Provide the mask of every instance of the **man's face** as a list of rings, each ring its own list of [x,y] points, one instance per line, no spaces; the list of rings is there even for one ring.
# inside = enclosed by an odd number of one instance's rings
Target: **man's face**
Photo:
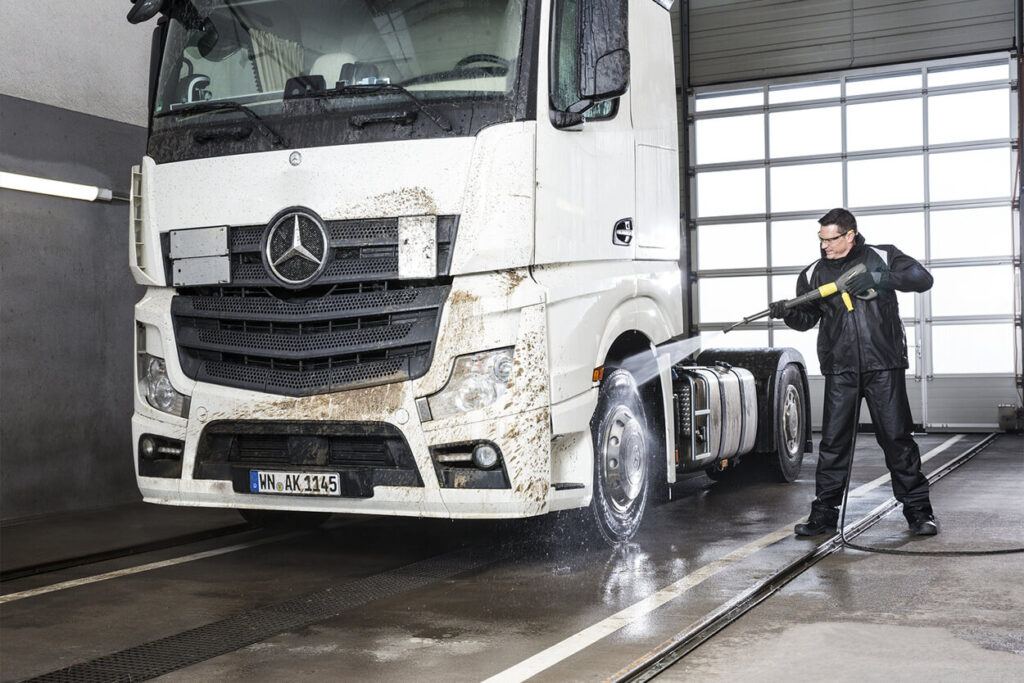
[[[855,239],[855,231],[845,231],[835,224],[820,226],[819,235],[820,244],[828,259],[838,259],[847,255],[853,246]]]

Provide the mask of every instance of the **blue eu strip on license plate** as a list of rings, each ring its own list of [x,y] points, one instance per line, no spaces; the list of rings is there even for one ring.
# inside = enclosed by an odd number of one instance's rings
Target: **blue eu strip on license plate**
[[[335,472],[290,472],[250,470],[250,489],[251,493],[324,496],[341,496],[340,475]]]

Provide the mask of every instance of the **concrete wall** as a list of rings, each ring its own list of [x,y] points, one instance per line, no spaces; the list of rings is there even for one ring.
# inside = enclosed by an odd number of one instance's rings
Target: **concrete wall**
[[[90,203],[0,189],[0,521],[51,513],[99,507],[139,498],[133,476],[130,438],[133,304],[142,294],[128,271],[128,205]],[[12,0],[0,0],[0,170],[101,186],[127,193],[131,168],[144,154],[150,26],[130,27],[123,18],[130,4],[127,0],[57,0],[43,4]]]
[[[52,0],[42,3],[25,0],[0,0],[0,93],[121,122],[145,126],[147,114],[145,95],[148,81],[150,39],[156,20],[135,27],[124,19],[131,6],[130,0]]]
[[[142,296],[128,269],[128,209],[126,204],[91,203],[0,189],[0,519],[5,520],[53,512],[98,507],[137,498],[131,459],[130,427],[133,348],[133,303]],[[145,130],[136,126],[0,95],[0,169],[124,190],[128,188],[130,168],[144,152]]]

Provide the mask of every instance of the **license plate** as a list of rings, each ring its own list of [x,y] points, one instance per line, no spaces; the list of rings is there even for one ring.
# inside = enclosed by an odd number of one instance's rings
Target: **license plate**
[[[251,470],[250,475],[250,492],[255,493],[284,494],[314,496],[341,496],[340,474],[335,473],[288,472],[276,471],[263,471]]]

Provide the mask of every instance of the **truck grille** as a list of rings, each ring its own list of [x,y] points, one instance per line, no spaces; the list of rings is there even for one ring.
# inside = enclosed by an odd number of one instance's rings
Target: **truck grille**
[[[259,252],[265,226],[231,227],[230,240],[231,285],[182,288],[172,300],[171,310],[182,369],[189,378],[221,385],[291,396],[305,396],[420,377],[428,371],[436,339],[441,310],[450,288],[449,270],[458,217],[437,217],[437,279],[412,281],[398,280],[398,218],[327,222],[333,260],[313,286],[296,292],[279,287],[264,270]]]

